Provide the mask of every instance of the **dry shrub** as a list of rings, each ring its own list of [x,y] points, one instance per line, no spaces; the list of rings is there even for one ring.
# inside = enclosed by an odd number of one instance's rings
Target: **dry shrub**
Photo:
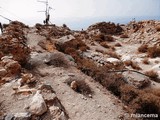
[[[83,52],[87,50],[88,49],[90,48],[84,43],[84,42],[79,39],[74,39],[67,42],[63,43],[56,43],[55,45],[57,49],[58,50],[65,53],[71,55],[74,59],[76,63],[77,61],[77,64],[80,58],[81,60],[81,55],[80,57],[81,52]]]
[[[128,38],[130,37],[126,34],[122,34],[121,36],[120,34],[120,38]]]
[[[160,62],[159,60],[158,60],[153,61],[157,64],[159,64]]]
[[[93,94],[93,92],[87,83],[83,80],[79,80],[72,78],[74,79],[70,79],[65,82],[75,91],[88,97],[90,97],[88,96]]]
[[[157,27],[156,25],[156,29],[159,33],[160,29],[160,25],[158,25]]]
[[[98,49],[98,48],[94,50],[97,52],[99,52],[105,54],[106,52],[102,49]]]
[[[143,59],[142,63],[143,62],[145,64],[150,64],[149,60],[150,59],[147,58]]]
[[[85,59],[81,59],[81,62],[78,62],[82,64],[80,65],[79,63],[79,68],[81,71],[89,76],[90,76],[101,84],[106,88],[111,91],[111,92],[117,96],[121,95],[120,94],[119,87],[125,83],[123,79],[123,76],[120,74],[106,72],[111,69],[118,69],[117,66],[112,65],[114,64],[109,63],[106,65],[102,67],[98,67],[93,61]]]
[[[160,97],[160,89],[145,89],[144,91],[147,93],[151,93],[159,97]]]
[[[130,66],[134,69],[138,70],[142,70],[138,64],[137,63],[130,60],[126,60],[128,61],[124,61],[124,63],[126,66]]]
[[[128,60],[124,61],[124,64],[127,66],[131,66],[132,65],[132,61],[131,60]]]
[[[73,48],[68,48],[70,47],[66,48],[64,52],[68,54],[76,53],[76,50]]]
[[[112,57],[115,58],[120,59],[120,54],[119,56],[116,52],[110,51],[105,52]]]
[[[120,90],[120,86],[124,85],[125,84],[126,84],[122,75],[121,74],[117,74],[113,73],[114,74],[109,74],[107,75],[106,73],[106,77],[108,78],[101,80],[101,84],[104,86],[107,86],[105,87],[115,95],[119,97],[121,95]]]
[[[120,89],[121,93],[121,100],[132,109],[134,113],[149,114],[160,114],[160,97],[156,95],[153,91],[149,90],[145,91],[147,90],[140,90],[135,88],[128,85],[124,85],[123,87],[122,85]]]
[[[160,46],[152,46],[154,47],[149,47],[148,50],[148,56],[152,58],[159,57],[160,57]]]
[[[103,40],[99,38],[95,38],[93,39],[97,42],[102,42]]]
[[[158,75],[158,73],[152,70],[148,71],[144,73],[153,80],[157,82],[159,82]]]
[[[101,42],[100,45],[106,48],[110,48],[110,47],[107,42]]]
[[[94,41],[99,42],[103,42],[105,39],[105,35],[101,33],[95,36],[93,36]]]
[[[88,30],[91,31],[89,30],[94,30],[99,29],[100,32],[106,34],[113,34],[111,35],[115,34],[114,35],[116,34],[120,34],[122,31],[123,33],[123,31],[122,27],[118,24],[116,25],[115,23],[107,22],[109,23],[103,22],[99,22],[101,23],[98,23],[94,25],[89,26]]]
[[[95,41],[100,42],[106,41],[105,40],[105,34],[101,33],[102,34],[97,34],[99,35],[95,36]]]
[[[56,43],[56,46],[59,51],[66,52],[64,51],[68,48],[72,48],[76,50],[78,50],[83,49],[81,50],[85,51],[90,48],[81,40],[77,38],[78,39],[74,39],[64,43]]]
[[[123,76],[121,74],[113,73],[108,73],[107,71],[109,70],[108,67],[106,67],[102,69],[102,67],[94,76],[95,80],[99,82],[101,84],[107,89],[113,93],[114,95],[119,96],[120,96],[120,86],[124,85],[125,83]]]
[[[80,51],[85,52],[88,48],[89,47],[83,46],[79,48]]]
[[[133,108],[135,113],[146,114],[160,114],[160,97],[154,95],[150,93],[148,93],[140,92],[142,93],[138,95],[140,96],[138,97],[132,102],[130,106]]]
[[[134,69],[138,70],[142,70],[142,69],[137,63],[132,61],[131,67]]]
[[[65,51],[65,53],[70,55],[74,58],[77,58],[79,54],[77,50],[73,48],[66,48]]]
[[[56,67],[61,67],[68,68],[70,66],[69,61],[65,56],[64,54],[59,52],[54,52],[56,53],[52,53],[50,60],[47,64],[50,65],[52,65]]]
[[[110,46],[110,50],[116,51],[115,50],[117,49],[113,46]]]
[[[120,47],[123,46],[119,43],[116,43],[115,45],[116,47]]]
[[[110,35],[106,35],[105,37],[105,41],[112,42],[114,42],[115,41],[113,37]]]
[[[77,92],[82,94],[86,96],[92,95],[93,93],[91,89],[88,84],[87,85],[85,81],[77,81],[77,89],[76,90]]]
[[[105,41],[110,42],[114,42],[115,41],[113,37],[110,35],[106,35],[102,33],[94,37],[94,40],[98,42],[104,42]]]
[[[142,44],[138,49],[139,52],[144,53],[148,51],[148,45],[146,44]]]
[[[123,87],[122,85],[120,89],[121,93],[121,99],[123,103],[128,104],[134,100],[138,95],[139,94],[138,91],[139,90],[137,90],[133,87],[128,85],[124,85]]]
[[[97,73],[95,72],[98,72],[98,68],[96,64],[91,60],[87,59],[79,59],[77,62],[78,66],[78,70],[79,69],[84,73],[89,76],[92,76]]]

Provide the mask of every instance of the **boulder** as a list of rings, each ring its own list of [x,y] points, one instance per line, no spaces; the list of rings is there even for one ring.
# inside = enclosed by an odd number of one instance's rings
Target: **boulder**
[[[122,62],[118,59],[116,58],[106,58],[107,63],[108,62],[115,63],[119,63]]]
[[[50,61],[50,54],[52,54],[48,52],[40,53],[36,52],[32,52],[30,55],[30,57],[28,61],[28,65],[32,67],[37,67],[43,65],[48,62]]]
[[[25,63],[28,58],[30,53],[30,49],[27,45],[26,43],[27,39],[25,36],[25,34],[23,30],[25,28],[27,28],[24,24],[16,21],[12,22],[4,29],[4,33],[1,37],[0,35],[0,46],[1,44],[0,50],[2,53],[3,54],[8,55],[12,55],[14,60],[18,61],[20,63]]]
[[[150,86],[151,82],[148,77],[145,76],[138,73],[133,72],[129,71],[128,72],[124,72],[123,74],[127,83],[137,88],[144,88]]]
[[[68,35],[63,37],[62,37],[57,40],[59,43],[64,44],[64,43],[72,40],[76,38],[72,35]]]
[[[1,73],[0,77],[2,75],[7,75],[5,74],[12,75],[19,74],[21,70],[21,66],[18,62],[18,61],[13,60],[13,57],[11,56],[5,56],[1,58],[1,65],[2,67],[0,69],[0,75]]]
[[[13,114],[9,113],[5,116],[5,120],[13,120],[14,116]]]
[[[14,119],[12,120],[30,120],[31,116],[31,114],[27,112],[23,112],[25,113],[15,113],[14,115]]]
[[[36,91],[38,92],[34,95],[28,108],[28,111],[35,115],[41,115],[47,111],[47,107],[45,102],[41,94],[40,95],[40,91]]]

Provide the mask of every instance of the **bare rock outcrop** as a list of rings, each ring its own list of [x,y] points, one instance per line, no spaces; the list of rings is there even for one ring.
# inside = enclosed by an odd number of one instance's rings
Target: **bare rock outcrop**
[[[39,92],[41,91],[36,91],[38,92],[34,95],[28,108],[28,111],[35,115],[41,115],[47,111],[47,107],[45,102],[41,94]]]
[[[20,74],[21,68],[21,66],[18,62],[18,61],[13,60],[13,57],[11,56],[5,56],[1,58],[0,65],[0,77],[2,77],[16,75]]]
[[[23,30],[28,27],[26,26],[22,23],[15,21],[16,22],[12,22],[5,27],[3,35],[4,36],[0,36],[0,42],[1,46],[0,47],[0,51],[3,53],[0,55],[7,55],[11,54],[13,57],[13,59],[21,63],[23,63],[27,60],[28,56],[29,58],[30,50],[26,43],[27,39],[26,40],[25,34]]]
[[[107,22],[109,23],[105,22],[99,22],[101,23],[97,23],[93,25],[89,26],[88,30],[90,31],[94,30],[99,29],[100,32],[106,34],[117,34],[122,32],[123,30],[120,25],[116,25],[113,23]]]

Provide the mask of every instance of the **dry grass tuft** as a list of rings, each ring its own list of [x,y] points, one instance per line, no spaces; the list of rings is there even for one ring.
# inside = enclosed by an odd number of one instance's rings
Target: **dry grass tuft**
[[[65,82],[75,91],[79,93],[84,95],[85,96],[90,97],[88,96],[93,95],[93,92],[89,86],[84,80],[71,79]]]
[[[107,51],[106,54],[107,54],[114,58],[120,59],[120,55],[119,55],[115,52],[111,51]]]
[[[160,103],[159,105],[160,101],[160,97],[154,95],[150,93],[148,93],[140,92],[142,93],[138,95],[140,96],[133,100],[133,102],[131,103],[131,107],[134,109],[135,113],[146,114],[154,114],[152,113],[156,114],[160,114]]]
[[[148,58],[144,58],[146,59],[143,59],[142,63],[143,61],[143,63],[148,65],[149,63],[150,65],[150,62]]]
[[[159,32],[160,30],[160,25],[158,25],[158,27],[157,25],[155,29]]]
[[[153,80],[157,82],[160,82],[158,77],[158,73],[152,70],[151,70],[144,73],[148,76]]]
[[[142,70],[138,64],[137,63],[130,60],[126,60],[128,61],[124,61],[124,63],[126,66],[130,66],[134,69],[138,70]]]
[[[90,76],[95,79],[95,80],[101,84],[106,88],[111,91],[111,92],[117,96],[121,95],[120,94],[119,87],[125,83],[123,79],[123,76],[120,74],[112,73],[108,73],[107,71],[114,68],[114,69],[118,69],[119,67],[118,65],[118,67],[108,63],[108,64],[102,67],[98,67],[93,61],[85,59],[80,59],[82,60],[78,63],[82,63],[80,64],[79,65],[79,69],[84,73],[89,76]]]
[[[149,47],[148,50],[148,56],[152,58],[159,57],[160,57],[160,46],[152,46],[154,47]]]
[[[106,35],[102,33],[94,37],[94,40],[98,42],[104,42],[105,41],[110,42],[114,42],[115,41],[113,37],[110,35]]]
[[[131,67],[134,69],[138,70],[142,70],[142,69],[137,63],[132,61]]]
[[[124,64],[127,66],[131,66],[132,65],[132,61],[131,60],[128,60],[124,61]]]
[[[135,99],[138,95],[139,94],[138,91],[139,90],[137,90],[133,87],[126,84],[126,85],[120,87],[121,95],[121,99],[123,103],[128,104],[134,100],[132,99]]]
[[[112,42],[114,42],[115,41],[113,37],[110,35],[106,35],[105,37],[105,41]]]
[[[138,49],[139,52],[144,53],[148,51],[148,45],[146,44],[142,44]]]
[[[102,42],[99,44],[105,48],[110,48],[110,47],[107,42]]]
[[[123,34],[119,37],[122,38],[129,38],[129,36],[127,34]]]
[[[120,47],[123,46],[119,43],[116,43],[115,45],[116,47]]]
[[[159,97],[160,97],[160,89],[145,89],[144,91],[147,93],[151,93]]]
[[[121,93],[121,100],[133,110],[133,113],[150,114],[160,114],[160,103],[159,105],[160,101],[159,92],[157,93],[156,91],[156,93],[151,90],[139,90],[135,88],[128,85],[124,85],[123,87],[122,85],[120,89]]]
[[[57,43],[55,44],[58,50],[64,52],[66,52],[64,51],[68,48],[72,48],[72,49],[85,51],[90,48],[81,40],[77,38],[78,39],[74,39],[64,43],[65,44]]]
[[[56,67],[61,67],[68,68],[70,66],[69,62],[63,53],[57,52],[56,53],[52,53],[50,60],[51,59],[47,64],[50,65],[52,65]]]
[[[113,46],[110,46],[110,50],[116,51],[115,50],[117,49]]]
[[[104,50],[100,49],[95,49],[96,52],[99,52],[105,54],[106,52]]]

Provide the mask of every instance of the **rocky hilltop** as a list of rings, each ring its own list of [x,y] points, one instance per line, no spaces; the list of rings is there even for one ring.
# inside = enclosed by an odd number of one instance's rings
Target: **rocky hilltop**
[[[133,113],[142,114],[156,114],[151,119],[159,119],[157,115],[160,115],[160,82],[160,21],[141,21],[140,22],[132,21],[126,25],[115,24],[110,22],[102,22],[89,26],[87,30],[78,31],[70,30],[65,24],[62,26],[37,24],[33,27],[30,27],[18,21],[14,21],[9,24],[4,24],[4,31],[2,35],[0,35],[0,120],[123,120],[150,119],[145,117],[137,118],[132,116]]]

